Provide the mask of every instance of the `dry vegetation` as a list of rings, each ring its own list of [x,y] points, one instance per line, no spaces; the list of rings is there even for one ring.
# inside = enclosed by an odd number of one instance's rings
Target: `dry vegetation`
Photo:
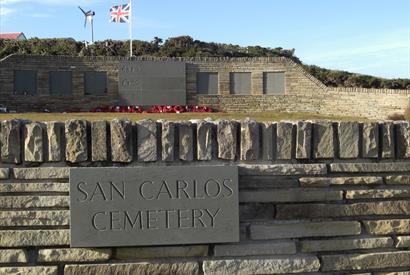
[[[392,120],[396,121],[401,120],[405,120],[410,121],[410,103],[406,108],[403,113],[396,113],[390,114],[387,118],[388,120]]]
[[[50,121],[57,120],[62,121],[70,119],[85,119],[90,121],[103,120],[111,120],[115,118],[126,119],[134,121],[146,119],[160,120],[158,119],[175,120],[204,119],[206,118],[217,119],[235,119],[240,120],[249,117],[257,121],[267,121],[290,120],[345,120],[364,121],[364,118],[354,117],[326,116],[324,115],[305,113],[282,113],[272,112],[250,113],[183,113],[179,114],[165,113],[144,113],[140,114],[118,113],[91,113],[86,112],[82,113],[16,113],[0,114],[0,120],[13,119],[25,119],[33,121]]]

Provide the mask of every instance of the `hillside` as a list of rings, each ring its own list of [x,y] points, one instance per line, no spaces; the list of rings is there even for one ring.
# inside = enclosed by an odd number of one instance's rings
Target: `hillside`
[[[189,36],[180,36],[178,37],[169,38],[164,41],[160,38],[156,37],[150,42],[137,40],[133,40],[133,54],[137,56],[145,55],[156,56],[179,57],[273,57],[277,56],[290,58],[297,63],[303,65],[307,71],[320,80],[328,86],[339,87],[389,88],[390,89],[410,89],[410,79],[385,79],[366,75],[362,75],[348,72],[325,69],[314,65],[304,65],[299,58],[294,55],[295,49],[288,50],[281,48],[268,48],[257,46],[242,47],[237,45],[206,42],[195,40]],[[0,59],[11,54],[57,55],[82,56],[129,56],[129,42],[108,40],[95,42],[93,45],[86,47],[83,42],[77,41],[73,39],[42,39],[35,38],[23,41],[5,40],[0,39]]]

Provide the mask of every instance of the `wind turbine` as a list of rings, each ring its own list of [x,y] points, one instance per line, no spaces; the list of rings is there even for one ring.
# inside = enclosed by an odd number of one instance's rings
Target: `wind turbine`
[[[86,12],[79,6],[77,7],[81,10],[85,17],[84,26],[85,29],[87,22],[87,20],[90,21],[91,25],[92,43],[94,42],[93,25],[93,17],[95,16],[95,12],[91,10],[90,10]]]

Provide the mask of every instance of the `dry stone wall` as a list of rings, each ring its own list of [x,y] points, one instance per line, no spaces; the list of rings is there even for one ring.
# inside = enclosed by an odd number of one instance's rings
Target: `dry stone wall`
[[[98,121],[35,122],[12,120],[0,122],[0,274],[254,274],[393,274],[402,275],[410,273],[410,128],[407,122],[358,123],[354,122],[287,121],[259,123],[251,120],[238,121],[222,120],[181,121],[177,122],[148,120],[133,122],[124,120]],[[239,169],[240,243],[138,247],[82,248],[70,248],[69,186],[68,179],[70,167],[113,166],[153,166],[174,165],[200,166],[198,165],[237,165]]]
[[[83,58],[63,56],[40,56],[18,55],[12,55],[0,61],[0,104],[7,106],[11,110],[22,111],[26,112],[31,111],[42,111],[46,109],[50,111],[72,111],[89,110],[96,107],[110,105],[114,105],[118,100],[118,60],[111,58]],[[32,96],[14,94],[14,70],[31,70],[37,72],[36,80],[36,95]],[[68,71],[72,73],[72,95],[50,95],[50,79],[49,72]],[[85,95],[85,81],[84,72],[101,71],[106,72],[107,78],[107,93],[104,95]]]
[[[296,112],[320,114],[332,116],[336,116],[359,117],[373,119],[387,119],[389,115],[396,113],[403,114],[409,104],[410,90],[358,89],[335,89],[330,87],[325,89],[315,88],[304,84],[294,87],[295,93],[288,92],[284,95],[276,96],[262,94],[250,95],[222,95],[200,96],[195,97],[197,104],[211,106],[227,112],[271,112],[283,112],[292,113]]]

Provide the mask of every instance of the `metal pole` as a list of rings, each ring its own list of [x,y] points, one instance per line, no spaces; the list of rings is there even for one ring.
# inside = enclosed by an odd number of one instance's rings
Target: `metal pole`
[[[93,25],[93,19],[91,16],[91,25],[92,39],[92,44],[94,42],[94,38]]]
[[[129,4],[130,6],[130,11],[129,28],[130,44],[130,57],[132,57],[133,48],[132,41],[132,16],[133,18],[132,11],[132,0],[130,0]]]

